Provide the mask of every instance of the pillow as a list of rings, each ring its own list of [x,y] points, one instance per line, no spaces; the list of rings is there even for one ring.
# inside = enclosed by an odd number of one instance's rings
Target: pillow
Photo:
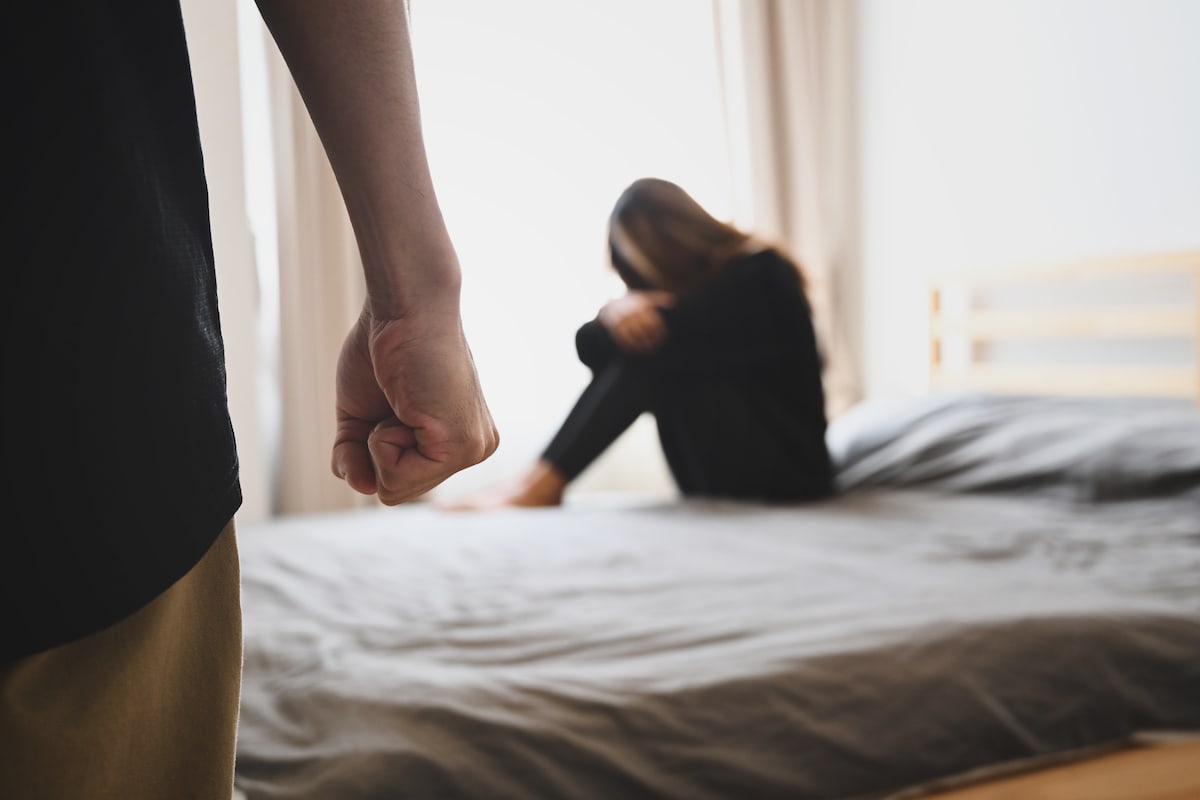
[[[881,398],[866,401],[830,422],[827,440],[835,468],[837,487],[843,491],[875,486],[925,487],[950,491],[1017,491],[1065,495],[1077,500],[1104,501],[1196,492],[1200,500],[1200,409],[1188,401],[1166,399],[1016,396],[973,392],[937,392],[919,396]]]

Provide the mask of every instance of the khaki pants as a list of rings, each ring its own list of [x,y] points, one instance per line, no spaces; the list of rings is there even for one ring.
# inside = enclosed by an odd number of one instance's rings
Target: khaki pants
[[[198,565],[162,595],[122,622],[81,640],[0,667],[0,799],[9,800],[227,800],[231,797],[242,657],[240,578],[234,525],[232,520]]]

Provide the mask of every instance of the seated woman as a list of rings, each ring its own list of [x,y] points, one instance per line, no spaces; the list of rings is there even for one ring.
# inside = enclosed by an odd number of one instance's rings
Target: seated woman
[[[618,199],[609,219],[608,239],[611,264],[629,290],[606,305],[576,333],[577,353],[593,377],[538,460],[512,483],[445,507],[458,510],[511,506],[552,506],[561,504],[567,487],[645,411],[654,414],[665,459],[682,496],[793,503],[828,496],[832,491],[832,471],[825,440],[826,420],[819,354],[801,272],[787,255],[729,224],[716,220],[677,184],[646,177],[631,184]]]

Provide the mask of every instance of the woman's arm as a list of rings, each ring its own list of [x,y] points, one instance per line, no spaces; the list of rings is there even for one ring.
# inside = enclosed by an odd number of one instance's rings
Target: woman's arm
[[[616,343],[623,351],[633,353],[651,353],[662,344],[667,332],[661,310],[674,304],[675,297],[669,292],[658,290],[631,290],[622,296],[606,303],[599,311],[597,319],[609,332]]]

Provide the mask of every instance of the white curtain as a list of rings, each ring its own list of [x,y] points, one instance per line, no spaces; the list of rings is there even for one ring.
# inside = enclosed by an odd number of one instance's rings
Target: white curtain
[[[804,265],[818,336],[826,361],[825,385],[830,416],[835,416],[861,397],[856,335],[858,328],[858,196],[856,85],[856,4],[853,0],[714,0],[738,222],[787,247]]]
[[[332,474],[330,463],[335,426],[334,393],[336,364],[341,344],[360,310],[365,293],[357,247],[342,197],[317,135],[284,62],[272,43],[268,50],[272,137],[275,150],[276,198],[279,235],[280,375],[279,465],[276,490],[276,509],[281,514],[334,510],[378,502],[357,494]]]

